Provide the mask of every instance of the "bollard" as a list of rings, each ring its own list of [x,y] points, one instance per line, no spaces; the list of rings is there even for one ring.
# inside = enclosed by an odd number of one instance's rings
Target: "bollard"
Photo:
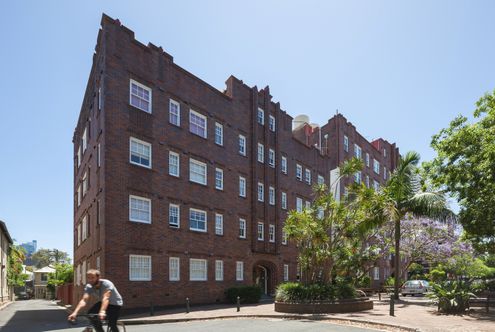
[[[190,311],[190,299],[188,298],[186,298],[186,313],[189,313]]]
[[[379,290],[378,295],[379,301],[381,301],[381,293]]]
[[[392,316],[394,316],[394,297],[391,293],[390,300],[390,311],[389,315]]]
[[[150,303],[150,316],[153,316],[154,314],[154,308],[152,300]]]
[[[240,298],[241,297],[237,296],[237,312],[241,311],[240,310]]]

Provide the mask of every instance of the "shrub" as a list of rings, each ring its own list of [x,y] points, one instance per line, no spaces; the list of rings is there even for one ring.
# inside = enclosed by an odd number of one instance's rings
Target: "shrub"
[[[353,285],[343,281],[338,281],[334,284],[316,284],[304,285],[300,283],[296,283],[292,282],[280,284],[277,288],[276,293],[276,300],[281,302],[294,303],[333,302],[338,299],[356,298],[356,291]]]
[[[430,280],[434,282],[436,282],[445,281],[447,278],[446,272],[442,270],[436,269],[434,269],[430,271],[429,276]]]
[[[460,313],[465,311],[469,306],[469,298],[474,295],[471,291],[470,285],[468,283],[460,281],[446,281],[439,283],[432,283],[433,289],[433,293],[429,295],[438,306],[438,311],[446,313]]]
[[[244,286],[234,287],[227,289],[227,296],[228,300],[232,303],[237,303],[237,297],[240,296],[240,302],[244,304],[249,303],[258,303],[261,297],[261,287],[253,285],[255,286]]]

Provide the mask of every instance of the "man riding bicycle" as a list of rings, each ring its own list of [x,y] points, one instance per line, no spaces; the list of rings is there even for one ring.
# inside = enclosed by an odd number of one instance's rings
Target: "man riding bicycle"
[[[123,303],[122,297],[112,282],[106,279],[100,279],[100,271],[93,269],[87,270],[87,279],[88,283],[84,289],[84,293],[73,313],[69,315],[68,320],[74,321],[76,318],[79,311],[86,306],[91,295],[96,296],[99,301],[91,307],[87,314],[98,314],[98,318],[91,319],[92,324],[97,332],[104,332],[102,325],[101,320],[108,319],[108,324],[112,332],[118,332],[117,323]]]

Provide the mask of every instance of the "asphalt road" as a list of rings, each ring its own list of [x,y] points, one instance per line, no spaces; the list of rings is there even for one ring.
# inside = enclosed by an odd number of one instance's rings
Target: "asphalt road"
[[[318,332],[360,332],[377,331],[347,326],[341,326],[320,321],[302,320],[304,321],[274,319],[227,319],[218,320],[141,325],[134,325],[125,327],[128,332],[161,332],[165,331],[184,332],[209,331],[222,332],[233,331],[246,332],[250,331],[263,332],[283,331],[288,332],[301,332],[305,331]],[[67,312],[51,301],[37,300],[29,300],[27,301],[18,301],[0,311],[0,332],[37,332],[46,331],[69,332],[81,332],[86,324],[81,323],[73,327],[67,323]]]

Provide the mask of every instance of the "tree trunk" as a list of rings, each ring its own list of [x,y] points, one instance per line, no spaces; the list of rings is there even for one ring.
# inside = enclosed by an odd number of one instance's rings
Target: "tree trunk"
[[[399,219],[395,221],[395,241],[394,272],[394,299],[399,300],[400,274],[400,223],[400,219]]]

